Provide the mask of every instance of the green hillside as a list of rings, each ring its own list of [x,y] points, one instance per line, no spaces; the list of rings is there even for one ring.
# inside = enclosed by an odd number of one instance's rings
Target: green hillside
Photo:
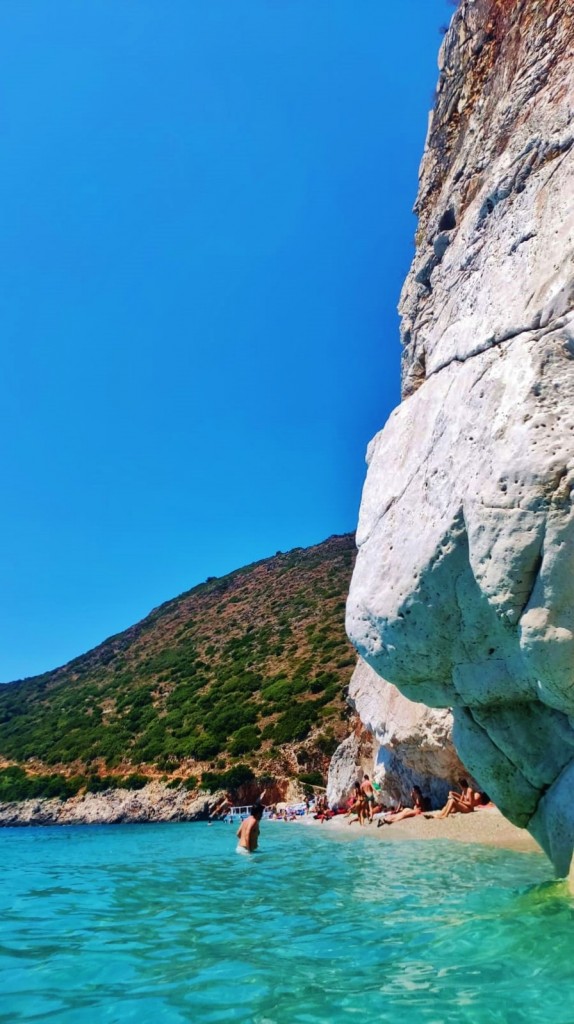
[[[353,535],[333,536],[320,545],[279,554],[219,578],[213,578],[155,609],[144,620],[59,669],[0,688],[0,758],[7,764],[25,766],[28,773],[75,775],[166,775],[170,778],[200,778],[207,772],[222,772],[240,764],[273,776],[325,771],[333,747],[347,733],[344,695],[356,658],[344,632],[344,607],[355,555]]]

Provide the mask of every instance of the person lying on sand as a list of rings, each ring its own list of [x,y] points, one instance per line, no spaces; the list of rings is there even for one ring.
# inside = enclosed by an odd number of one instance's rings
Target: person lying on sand
[[[471,813],[481,803],[482,797],[480,792],[473,790],[466,779],[461,779],[458,783],[462,792],[450,791],[447,802],[441,810],[429,813],[425,817],[445,818],[456,813]]]
[[[389,824],[409,818],[421,815],[428,809],[428,799],[423,796],[419,786],[413,786],[411,793],[412,807],[407,807],[399,811],[389,814],[384,817],[379,819],[377,827],[385,824]]]
[[[382,804],[377,805],[374,812],[374,817],[377,821],[377,827],[386,822],[381,819],[385,819],[390,815],[396,814],[404,809],[404,804],[400,800],[395,804],[388,805]]]

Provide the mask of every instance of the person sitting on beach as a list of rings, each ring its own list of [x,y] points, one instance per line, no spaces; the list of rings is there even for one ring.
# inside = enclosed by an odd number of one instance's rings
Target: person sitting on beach
[[[375,800],[375,794],[373,786],[368,775],[365,774],[360,785],[360,789],[366,800],[367,804],[367,810],[368,820],[372,822],[373,812],[373,808]]]
[[[460,779],[459,784],[461,791],[460,793],[454,790],[449,792],[448,800],[443,808],[438,811],[426,815],[427,817],[444,818],[456,813],[472,813],[476,807],[480,805],[482,797],[480,792],[476,791],[471,787],[466,779]]]
[[[347,807],[350,812],[358,799],[360,798],[361,794],[360,784],[357,782],[355,782],[349,795],[347,802]]]
[[[237,832],[238,841],[237,853],[249,854],[257,851],[260,828],[260,822],[265,808],[259,803],[252,806],[250,815],[241,824]]]
[[[368,815],[368,806],[365,794],[362,791],[359,783],[355,781],[352,794],[350,801],[350,805],[347,812],[347,817],[349,817],[349,824],[354,824],[357,820],[361,826],[364,825],[365,819]],[[357,815],[353,819],[351,815]]]
[[[314,815],[314,819],[322,823],[329,820],[335,816],[335,812],[329,807],[326,801],[325,802],[320,813]]]
[[[403,809],[387,815],[379,820],[379,824],[389,824],[409,818],[421,815],[428,809],[429,804],[427,798],[423,797],[420,787],[414,785],[411,793],[412,807],[407,807]]]
[[[360,796],[360,788],[359,783],[355,782],[351,791],[345,804],[345,812],[348,814],[352,813],[353,808],[356,802]]]
[[[329,819],[334,816],[334,812],[329,808],[326,796],[320,796],[316,803],[316,812],[313,816],[315,820],[322,822]]]
[[[326,796],[321,795],[317,799],[315,803],[313,818],[322,820],[327,811],[329,810],[327,801]]]

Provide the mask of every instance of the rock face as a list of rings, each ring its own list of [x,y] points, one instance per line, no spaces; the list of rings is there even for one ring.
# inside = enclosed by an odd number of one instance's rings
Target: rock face
[[[373,771],[373,741],[371,735],[366,730],[359,728],[344,740],[337,748],[332,756],[329,768],[327,784],[327,799],[330,807],[342,806],[344,802],[350,794],[354,783],[362,778],[365,771],[370,775]]]
[[[574,845],[574,806],[569,798],[574,771],[574,534],[572,498],[574,460],[574,11],[560,0],[462,0],[440,52],[438,93],[420,173],[416,256],[401,297],[404,399],[371,445],[357,537],[359,553],[348,602],[347,631],[365,661],[412,700],[453,710],[455,742],[462,760],[508,818],[531,831],[563,875],[568,869]]]
[[[446,800],[449,790],[466,772],[455,751],[451,737],[453,721],[451,711],[444,709],[433,709],[405,698],[396,687],[380,678],[367,663],[360,658],[349,686],[349,700],[362,721],[372,734],[375,741],[374,765],[369,769],[382,786],[382,796],[388,800],[408,800],[413,785],[418,785],[435,807],[442,806]]]
[[[113,824],[205,820],[222,795],[192,797],[183,789],[173,790],[158,782],[153,782],[136,791],[115,789],[99,793],[89,793],[66,800],[54,799],[36,799],[0,804],[0,826]]]

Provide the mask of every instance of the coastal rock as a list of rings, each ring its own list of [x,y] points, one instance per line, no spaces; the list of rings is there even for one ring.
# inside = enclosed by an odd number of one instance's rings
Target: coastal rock
[[[401,298],[404,400],[371,444],[357,536],[359,551],[348,603],[347,630],[363,659],[413,701],[453,710],[455,743],[463,762],[508,818],[531,831],[562,874],[567,874],[574,844],[574,809],[564,795],[574,764],[574,334],[574,12],[558,0],[462,0],[441,49],[439,85],[420,174],[416,255]]]
[[[194,798],[184,789],[171,789],[159,782],[151,782],[140,790],[113,789],[98,793],[88,793],[65,800],[51,798],[27,800],[0,804],[0,826],[112,824],[206,820],[222,794],[205,794]]]
[[[443,805],[451,788],[466,772],[455,750],[452,740],[452,713],[446,709],[432,709],[422,704],[406,699],[395,686],[383,679],[363,660],[359,659],[349,686],[349,701],[373,736],[375,741],[374,764],[370,770],[381,785],[383,798],[389,801],[408,801],[413,785],[418,785],[435,807]]]
[[[359,727],[339,745],[332,756],[329,768],[327,784],[327,800],[330,807],[341,806],[350,794],[354,783],[360,780],[365,772],[373,773],[373,742],[370,732]]]

